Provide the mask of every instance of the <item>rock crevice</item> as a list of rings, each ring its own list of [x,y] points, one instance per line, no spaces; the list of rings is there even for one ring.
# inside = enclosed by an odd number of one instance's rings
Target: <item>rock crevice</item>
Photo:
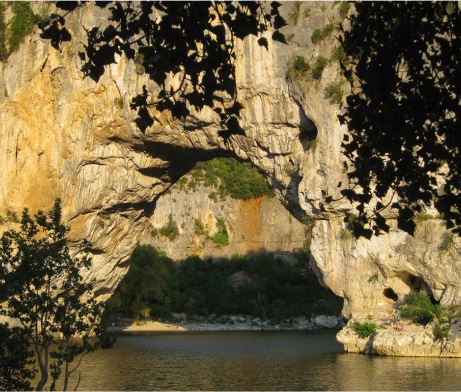
[[[232,136],[226,141],[218,135],[221,130],[216,114],[210,110],[195,112],[184,122],[177,121],[167,112],[154,112],[157,121],[141,130],[136,122],[137,114],[128,103],[145,89],[154,95],[158,87],[144,75],[136,75],[134,63],[120,55],[97,82],[83,76],[78,54],[86,37],[85,27],[105,24],[108,15],[91,2],[68,15],[65,23],[73,38],[61,44],[60,51],[53,48],[48,40],[41,39],[38,30],[28,37],[22,45],[0,68],[0,147],[3,152],[0,156],[0,215],[6,217],[9,210],[18,213],[27,205],[32,212],[48,209],[57,197],[62,198],[64,218],[71,228],[71,239],[75,244],[84,239],[92,241],[94,265],[89,277],[94,278],[98,292],[108,296],[126,272],[130,254],[151,223],[158,199],[198,161],[218,156],[233,156],[253,163],[265,176],[275,191],[278,199],[297,219],[308,219],[313,227],[311,245],[312,262],[321,282],[345,299],[344,317],[367,316],[383,319],[394,315],[398,303],[413,288],[420,284],[443,304],[460,304],[461,298],[460,240],[445,233],[442,222],[435,217],[419,223],[414,238],[401,231],[392,220],[390,232],[368,240],[352,238],[343,216],[353,208],[341,195],[339,184],[346,184],[341,143],[346,130],[338,121],[339,106],[331,103],[324,93],[326,86],[340,76],[338,65],[329,64],[319,80],[299,84],[286,78],[288,60],[302,51],[308,60],[320,55],[315,46],[270,44],[268,49],[258,46],[256,37],[237,43],[236,77],[242,102],[241,125],[246,134]],[[309,42],[313,29],[322,25],[321,7],[314,2],[305,5],[312,8],[312,19],[297,26],[287,26],[286,34],[296,32],[295,42]],[[331,51],[336,43],[333,36],[322,43],[321,51]],[[338,13],[338,6],[334,4],[325,11],[329,18]],[[287,16],[291,6],[288,2],[282,8]],[[9,223],[3,223],[0,230],[5,230]],[[327,196],[333,202],[324,203]]]

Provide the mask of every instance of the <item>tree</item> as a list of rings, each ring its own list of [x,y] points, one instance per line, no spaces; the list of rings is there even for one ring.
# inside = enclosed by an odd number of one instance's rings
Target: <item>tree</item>
[[[0,323],[0,341],[2,342],[0,346],[0,390],[31,390],[32,388],[30,381],[33,379],[36,373],[35,369],[31,367],[34,363],[33,358],[33,353],[30,349],[28,332],[21,327],[10,327],[8,323]]]
[[[15,332],[23,345],[25,341],[34,348],[40,374],[36,389],[43,390],[51,377],[50,389],[55,389],[57,380],[64,370],[63,390],[67,390],[70,375],[77,369],[82,357],[86,354],[95,350],[106,343],[100,321],[103,305],[92,296],[92,284],[84,281],[81,272],[91,267],[91,261],[87,256],[87,248],[81,250],[82,257],[72,257],[68,248],[66,235],[69,229],[61,223],[61,203],[58,198],[48,216],[40,211],[32,219],[27,208],[23,210],[19,231],[11,230],[4,232],[0,240],[0,300],[7,306],[0,308],[0,314],[15,320],[20,324],[22,330],[11,330],[13,336]],[[25,364],[23,360],[17,362],[21,367]]]
[[[403,304],[399,309],[400,315],[404,318],[413,319],[417,322],[425,325],[431,321],[435,321],[442,324],[442,316],[444,312],[444,308],[440,304],[432,303],[431,298],[424,290],[419,291],[412,291],[407,295],[405,296]]]
[[[173,261],[160,253],[151,245],[138,245],[131,256],[129,270],[120,283],[118,291],[127,296],[122,299],[126,302],[133,302],[137,303],[144,302],[151,303],[155,302],[159,303],[163,303],[166,287],[170,273],[170,269],[173,268]]]
[[[390,206],[398,210],[398,227],[412,234],[415,230],[414,215],[425,207],[434,205],[446,222],[447,227],[461,235],[461,163],[459,122],[461,118],[460,96],[461,58],[461,11],[456,2],[355,2],[356,12],[350,17],[351,29],[343,32],[342,44],[349,61],[342,66],[351,83],[352,93],[347,99],[347,106],[340,120],[347,125],[349,131],[344,140],[343,145],[349,171],[350,187],[341,192],[352,202],[357,203],[358,217],[354,221],[355,234],[368,236],[390,230],[382,213],[386,206],[385,196],[394,193],[394,201]],[[442,168],[444,183],[437,180]],[[373,206],[373,197],[378,203]]]
[[[285,37],[277,30],[286,24],[278,11],[280,4],[276,2],[267,3],[263,1],[233,2],[217,1],[156,1],[135,3],[127,2],[96,2],[97,6],[110,8],[111,16],[107,26],[103,30],[99,26],[89,27],[84,52],[78,53],[84,62],[82,72],[96,81],[105,73],[105,66],[115,62],[115,55],[124,54],[136,63],[136,72],[147,75],[161,88],[158,96],[151,99],[145,86],[143,93],[134,98],[131,107],[138,110],[137,125],[143,132],[158,119],[151,115],[152,106],[160,111],[169,110],[175,118],[184,119],[189,115],[192,107],[199,109],[209,107],[219,115],[223,127],[222,136],[227,137],[232,133],[244,133],[238,124],[238,116],[242,106],[238,101],[234,63],[235,59],[235,40],[244,38],[250,35],[259,36],[258,43],[268,49],[268,40],[262,35],[273,27],[272,39],[285,43]],[[64,17],[55,16],[39,23],[43,37],[59,43],[60,37],[68,37]],[[80,2],[57,2],[58,7],[69,12],[75,10]]]

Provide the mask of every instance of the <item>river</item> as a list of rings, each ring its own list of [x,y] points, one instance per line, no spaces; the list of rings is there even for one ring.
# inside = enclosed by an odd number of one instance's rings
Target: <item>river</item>
[[[86,356],[79,369],[82,376],[78,390],[277,390],[461,390],[461,359],[382,357],[343,353],[342,346],[336,343],[334,331],[304,331],[276,332],[263,331],[259,332],[201,332],[136,334],[119,336],[114,348],[97,352]]]

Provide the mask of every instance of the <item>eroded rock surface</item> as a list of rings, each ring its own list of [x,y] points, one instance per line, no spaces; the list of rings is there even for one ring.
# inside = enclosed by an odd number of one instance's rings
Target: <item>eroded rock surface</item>
[[[136,74],[134,63],[121,56],[106,71],[98,83],[83,77],[78,53],[86,39],[85,27],[106,24],[108,12],[89,2],[67,16],[67,27],[73,38],[56,50],[36,32],[27,38],[21,48],[0,65],[0,165],[0,213],[4,218],[12,211],[18,214],[25,205],[32,211],[48,209],[56,197],[62,198],[64,219],[71,228],[71,239],[76,244],[85,239],[91,241],[94,266],[87,278],[95,278],[98,293],[107,298],[127,271],[129,255],[149,226],[156,200],[199,160],[231,154],[250,161],[262,171],[275,191],[281,204],[299,220],[308,217],[313,226],[311,247],[312,262],[322,282],[345,299],[344,316],[371,316],[382,319],[392,316],[396,306],[410,289],[424,286],[442,304],[461,303],[460,241],[456,238],[447,238],[441,222],[435,218],[419,223],[415,237],[411,237],[395,228],[391,221],[391,232],[368,240],[351,238],[343,218],[352,208],[341,195],[338,185],[348,183],[342,164],[341,141],[346,130],[338,122],[339,106],[331,103],[325,94],[326,85],[340,78],[339,65],[329,62],[320,80],[297,83],[286,77],[287,64],[294,55],[301,54],[310,62],[331,52],[337,43],[332,35],[316,46],[309,41],[313,30],[334,19],[339,11],[334,3],[302,3],[302,7],[311,7],[311,12],[295,26],[287,27],[285,33],[295,35],[291,45],[286,46],[270,41],[268,50],[259,46],[253,37],[237,44],[237,77],[240,99],[243,105],[241,124],[246,134],[233,136],[226,142],[218,135],[219,123],[214,112],[205,110],[191,115],[185,123],[174,120],[168,112],[152,112],[159,120],[142,132],[136,125],[136,113],[128,104],[145,87],[153,94],[158,87],[145,76]],[[286,3],[283,7],[286,16],[291,10],[292,4]],[[14,224],[5,220],[1,228],[6,229]],[[334,201],[325,205],[325,195]]]
[[[343,344],[346,351],[353,353],[358,353],[397,356],[430,357],[461,357],[461,339],[459,336],[459,326],[454,325],[448,338],[440,340],[435,339],[432,331],[433,325],[429,323],[426,327],[419,325],[407,325],[403,331],[397,331],[394,324],[381,326],[377,329],[376,333],[369,337],[365,338],[359,337],[350,322],[346,327],[341,330],[337,335],[338,341]]]

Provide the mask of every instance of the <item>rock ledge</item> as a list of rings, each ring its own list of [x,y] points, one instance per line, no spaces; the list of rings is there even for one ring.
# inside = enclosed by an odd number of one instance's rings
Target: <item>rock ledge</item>
[[[432,332],[432,326],[410,325],[406,326],[405,331],[397,331],[394,325],[379,326],[377,332],[367,338],[360,338],[355,331],[353,326],[353,322],[350,321],[347,326],[340,331],[336,336],[338,341],[344,346],[345,351],[351,353],[355,353],[396,356],[423,357],[461,357],[461,340],[457,330],[453,330],[448,338],[436,341]]]

